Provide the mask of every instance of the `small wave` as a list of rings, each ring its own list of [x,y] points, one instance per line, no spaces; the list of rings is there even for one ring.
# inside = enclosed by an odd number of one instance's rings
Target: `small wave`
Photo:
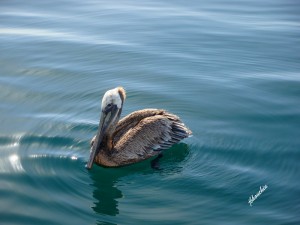
[[[51,146],[69,147],[70,146],[82,146],[83,142],[84,141],[80,141],[73,138],[60,136],[45,136],[41,135],[25,134],[26,135],[6,136],[0,136],[0,146],[7,147],[11,146],[30,145],[35,144]]]
[[[55,163],[58,160],[67,160],[85,162],[85,158],[88,154],[88,147],[89,145],[87,141],[82,141],[67,137],[59,136],[47,136],[28,134],[21,134],[23,135],[8,136],[4,136],[0,137],[1,156],[0,163],[0,173],[6,173],[15,172],[20,173],[28,171],[35,164],[40,161],[45,159]],[[43,163],[39,166],[39,170],[45,166]],[[32,160],[34,160],[34,164],[32,164]],[[48,169],[52,167],[51,164]],[[23,165],[27,165],[26,167]]]
[[[0,33],[2,36],[4,35],[16,37],[29,37],[36,38],[45,39],[53,41],[57,41],[61,42],[63,39],[63,42],[72,42],[91,45],[105,45],[128,46],[133,44],[126,42],[122,41],[118,41],[104,38],[100,38],[99,36],[95,37],[91,36],[92,35],[77,34],[73,32],[65,32],[52,30],[48,29],[32,28],[0,28]]]

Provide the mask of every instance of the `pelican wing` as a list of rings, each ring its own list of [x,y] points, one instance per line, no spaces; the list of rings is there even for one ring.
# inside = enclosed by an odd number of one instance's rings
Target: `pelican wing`
[[[118,139],[115,145],[113,154],[117,154],[119,156],[115,158],[117,158],[124,164],[128,164],[140,161],[148,158],[155,155],[159,154],[162,150],[170,148],[174,144],[187,137],[191,135],[191,131],[182,123],[178,117],[163,110],[156,110],[157,114],[155,113],[147,117],[142,118],[138,121],[131,119],[134,123],[125,123],[124,118],[122,122],[121,120],[120,126],[126,124],[132,124],[126,126],[126,133],[123,126],[122,133],[119,128],[119,130],[122,134]]]
[[[119,121],[114,134],[114,141],[116,142],[121,138],[123,137],[126,132],[136,126],[142,120],[146,118],[151,117],[157,115],[163,115],[167,112],[165,110],[159,109],[142,109],[144,110],[139,110],[131,113],[123,118]]]

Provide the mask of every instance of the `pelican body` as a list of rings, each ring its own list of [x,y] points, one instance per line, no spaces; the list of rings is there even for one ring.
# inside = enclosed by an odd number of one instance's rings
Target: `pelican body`
[[[183,123],[178,116],[161,109],[145,109],[133,112],[119,121],[126,95],[125,91],[122,87],[118,87],[108,91],[104,95],[102,100],[100,121],[97,133],[91,142],[91,151],[89,160],[86,166],[90,170],[92,167],[93,163],[106,167],[116,167],[123,166],[139,162],[154,156],[158,156],[162,151],[169,148],[174,144],[191,135],[193,133]]]

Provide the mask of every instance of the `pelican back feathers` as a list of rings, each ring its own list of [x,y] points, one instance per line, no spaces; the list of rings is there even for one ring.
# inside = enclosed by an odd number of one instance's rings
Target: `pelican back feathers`
[[[95,162],[105,166],[121,166],[135,163],[159,154],[163,150],[170,148],[174,144],[191,135],[192,133],[182,122],[179,117],[164,110],[156,109],[144,109],[132,113],[120,120],[117,125],[114,135],[114,140],[113,138],[114,145],[113,150],[109,152],[104,148],[101,155],[106,154],[102,157],[107,160],[102,160],[97,156]],[[109,165],[104,165],[106,161],[108,161]]]

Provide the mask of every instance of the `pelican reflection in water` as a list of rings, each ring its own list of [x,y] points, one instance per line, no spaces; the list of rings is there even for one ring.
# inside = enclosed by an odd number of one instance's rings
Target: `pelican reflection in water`
[[[139,162],[154,156],[158,157],[151,162],[152,167],[156,168],[158,160],[162,155],[162,151],[169,148],[174,144],[191,135],[192,133],[183,123],[178,116],[161,109],[145,109],[133,112],[119,121],[122,109],[126,96],[125,90],[121,86],[108,91],[103,96],[101,108],[101,115],[98,130],[96,135],[91,142],[91,151],[89,160],[86,167],[91,170],[93,163],[106,167],[116,167],[123,166]]]

